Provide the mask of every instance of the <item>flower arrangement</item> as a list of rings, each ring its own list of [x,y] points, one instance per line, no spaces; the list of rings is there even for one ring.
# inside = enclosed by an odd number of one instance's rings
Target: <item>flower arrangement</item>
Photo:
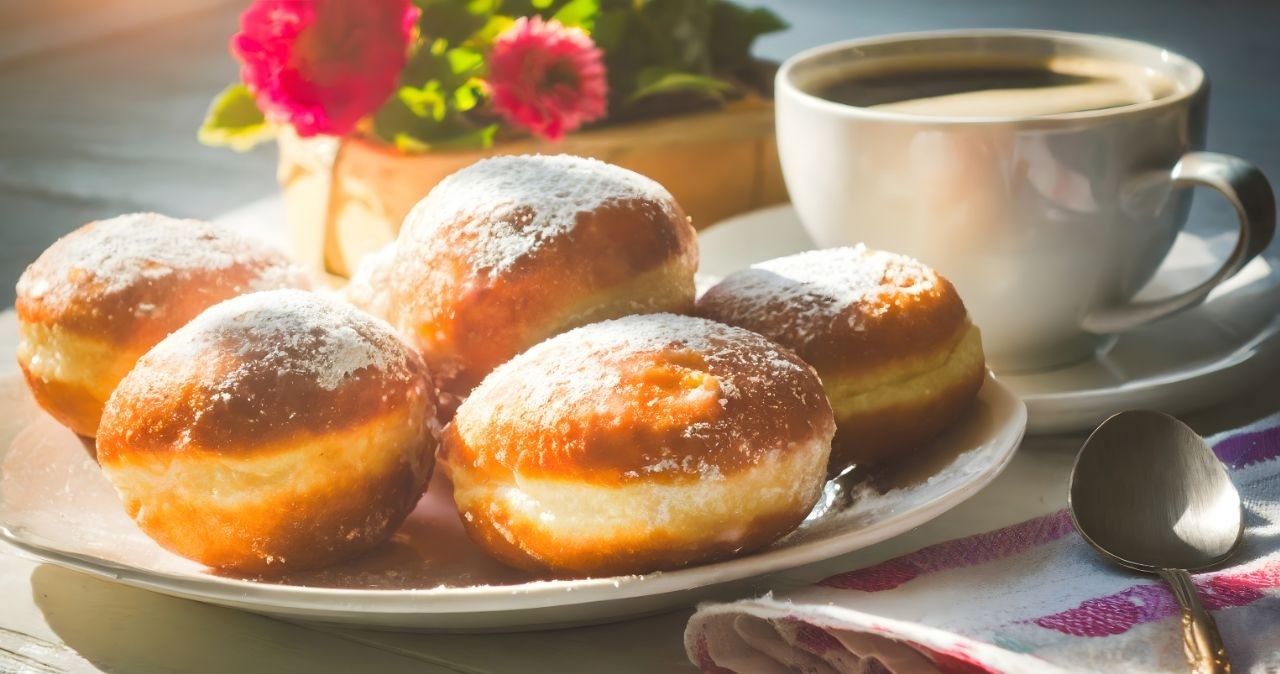
[[[724,0],[257,0],[242,14],[240,31],[231,40],[231,51],[241,64],[241,82],[228,87],[214,101],[198,135],[203,142],[244,151],[288,125],[299,137],[357,135],[390,145],[402,152],[487,148],[501,140],[531,135],[554,140],[583,127],[606,125],[706,108],[743,95],[758,80],[750,49],[756,37],[786,26],[769,10],[745,8]]]

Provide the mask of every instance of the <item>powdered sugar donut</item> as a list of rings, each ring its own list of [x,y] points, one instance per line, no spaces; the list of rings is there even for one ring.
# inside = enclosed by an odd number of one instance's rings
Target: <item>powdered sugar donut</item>
[[[391,289],[391,265],[395,256],[395,246],[393,242],[361,259],[349,282],[340,292],[341,297],[356,307],[384,320],[391,321],[395,319],[392,314]]]
[[[792,353],[751,332],[692,317],[653,313],[586,325],[543,342],[494,370],[462,405],[446,431],[438,460],[454,484],[454,499],[471,538],[498,558],[517,567],[580,575],[641,573],[722,558],[766,545],[795,527],[814,506],[822,486],[835,422],[814,371]]]
[[[121,382],[107,403],[97,440],[100,465],[138,525],[166,549],[210,566],[258,574],[324,566],[361,553],[389,537],[426,490],[439,433],[429,375],[419,356],[386,323],[334,299],[302,291],[282,290],[244,295],[212,307],[155,346]]]
[[[665,189],[641,175],[595,160],[564,156],[506,156],[483,160],[444,179],[407,217],[398,240],[390,277],[396,326],[414,341],[448,392],[464,397],[489,371],[530,346],[575,326],[634,313],[692,311],[697,250],[694,232],[682,210]]]
[[[970,322],[966,309],[952,284],[925,265],[911,258],[858,246],[812,251],[767,261],[732,274],[706,292],[698,301],[698,315],[753,330],[795,351],[818,371],[839,425],[832,451],[831,466],[833,474],[854,463],[869,463],[900,456],[931,440],[957,419],[977,394],[986,372],[979,330]]]
[[[146,212],[90,223],[57,241],[26,269],[18,282],[16,306],[19,324],[18,362],[38,403],[62,423],[83,436],[95,436],[103,405],[117,384],[145,351],[208,307],[230,297],[256,290],[309,286],[305,273],[268,245],[206,222],[174,219]]]

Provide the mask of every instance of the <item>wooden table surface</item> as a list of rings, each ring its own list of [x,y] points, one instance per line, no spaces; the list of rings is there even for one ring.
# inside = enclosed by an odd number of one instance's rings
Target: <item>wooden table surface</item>
[[[243,3],[220,0],[111,0],[11,0],[0,7],[0,307],[13,304],[12,286],[22,268],[56,237],[93,218],[144,209],[211,219],[275,194],[272,148],[242,155],[200,147],[193,134],[210,96],[236,75],[225,48]],[[385,633],[291,623],[153,594],[33,561],[0,544],[0,672],[517,672],[641,672],[690,670],[680,641],[688,610],[605,626],[506,635],[456,635]],[[1273,176],[1280,176],[1280,86],[1276,86],[1280,44],[1272,35],[1280,19],[1280,4],[1271,2],[1210,3],[1188,0],[1158,2],[955,0],[772,0],[767,3],[794,24],[790,32],[762,40],[759,53],[775,59],[827,41],[879,33],[967,26],[1022,26],[1118,34],[1159,43],[1203,63],[1215,83],[1209,148],[1248,156]],[[964,505],[906,535],[842,558],[773,578],[768,586],[785,589],[831,573],[884,559],[947,538],[988,530],[1063,507],[1067,472],[1081,437],[1059,436],[1027,440],[1006,473]],[[1188,421],[1204,434],[1237,427],[1280,409],[1280,390],[1249,393]],[[1193,214],[1197,228],[1230,227],[1232,214],[1217,201],[1200,199]],[[13,313],[0,311],[0,354],[12,353],[15,331]],[[0,355],[0,377],[15,371],[11,358]]]

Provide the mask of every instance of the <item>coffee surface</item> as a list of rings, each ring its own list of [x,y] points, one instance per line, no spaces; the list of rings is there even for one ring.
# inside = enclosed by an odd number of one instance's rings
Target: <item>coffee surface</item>
[[[1036,116],[1113,108],[1150,101],[1169,95],[1175,89],[1171,82],[1157,74],[1102,61],[1003,61],[990,59],[980,62],[940,59],[934,62],[924,61],[877,69],[870,67],[856,69],[817,88],[816,94],[825,99],[851,106],[923,115],[954,116]]]

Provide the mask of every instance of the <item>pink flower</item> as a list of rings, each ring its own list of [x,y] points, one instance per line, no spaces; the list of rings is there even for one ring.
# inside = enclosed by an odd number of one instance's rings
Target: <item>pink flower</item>
[[[589,122],[602,118],[606,111],[607,86],[602,53],[581,29],[564,27],[557,20],[545,21],[535,16],[520,19],[496,38],[488,58],[489,75],[488,82],[494,107],[510,123],[527,128],[534,133],[555,140]]]
[[[408,45],[419,11],[407,0],[257,0],[241,15],[241,32],[233,36],[230,49],[242,63],[241,78],[251,90],[259,107],[270,120],[293,125],[301,137],[322,134],[342,135],[352,130],[360,119],[376,110],[393,92],[406,59]]]

